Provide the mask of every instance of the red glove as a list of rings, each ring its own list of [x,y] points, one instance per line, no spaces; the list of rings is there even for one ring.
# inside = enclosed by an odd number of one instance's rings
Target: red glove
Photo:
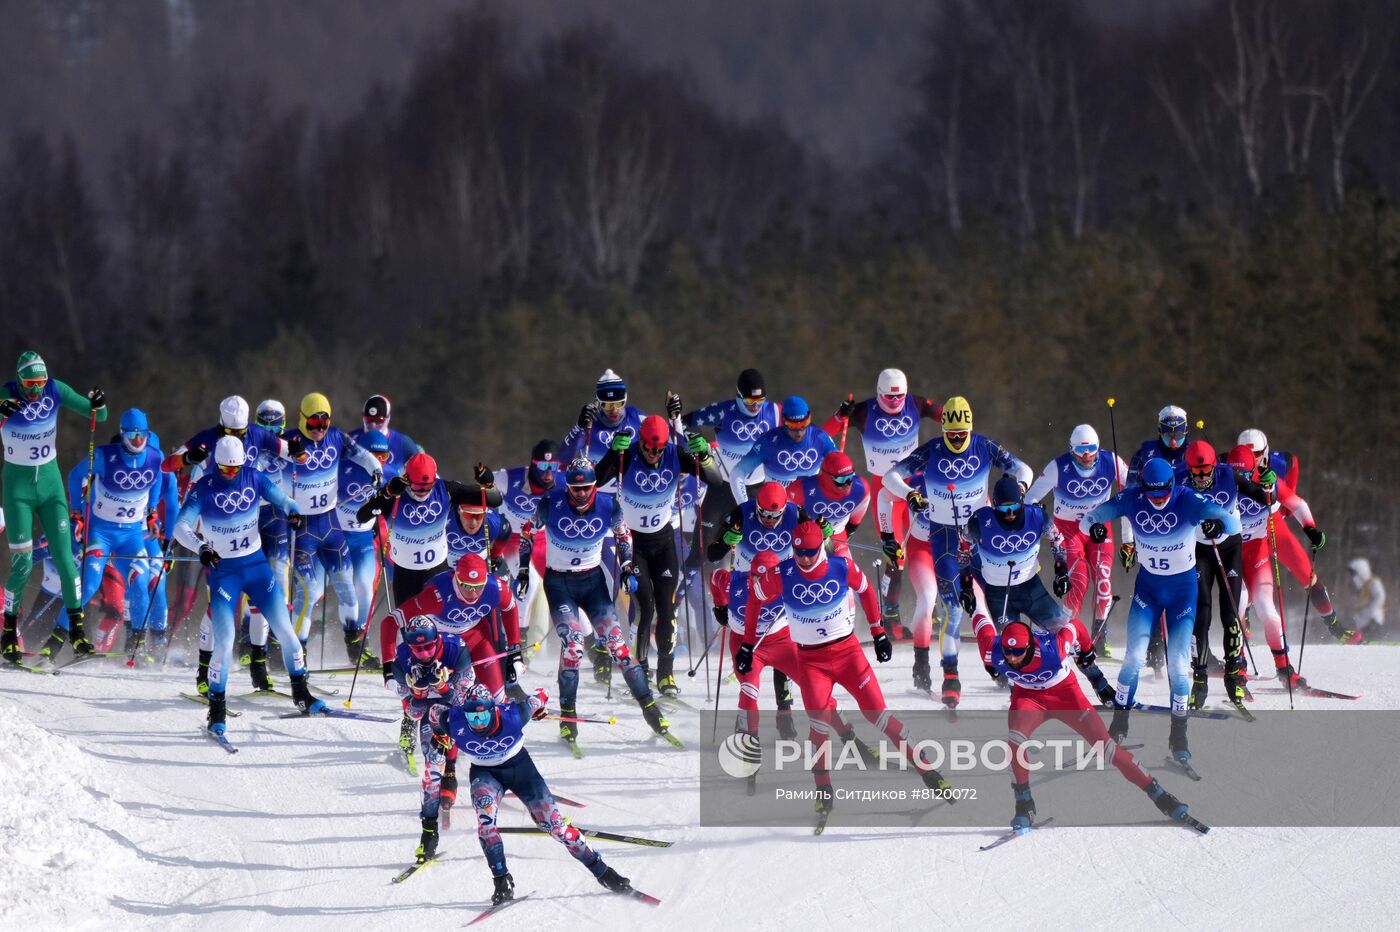
[[[711,593],[714,604],[727,606],[729,601],[728,591],[731,580],[731,572],[727,569],[718,568],[713,571],[710,578]]]

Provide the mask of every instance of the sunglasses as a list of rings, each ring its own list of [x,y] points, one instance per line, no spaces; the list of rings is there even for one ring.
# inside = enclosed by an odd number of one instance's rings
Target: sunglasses
[[[413,644],[409,645],[411,653],[420,658],[430,657],[435,654],[438,648],[438,641],[430,641],[419,644]]]
[[[474,729],[481,729],[489,726],[492,720],[492,712],[487,710],[474,710],[465,713],[465,718],[468,726]]]
[[[374,452],[372,455],[382,464],[387,464],[391,458],[391,451],[383,451],[381,452]]]
[[[306,425],[309,430],[324,430],[328,429],[331,423],[331,418],[329,414],[319,413],[306,417]]]
[[[1099,446],[1091,444],[1081,444],[1074,446],[1072,452],[1077,456],[1087,456],[1097,454]]]
[[[552,473],[558,470],[559,465],[558,461],[550,460],[544,461],[533,461],[533,465],[538,472],[543,473]]]
[[[756,408],[762,405],[766,402],[766,395],[753,396],[739,395],[739,400],[747,406],[752,409]]]
[[[217,470],[222,477],[230,479],[235,478],[240,472],[242,467],[237,465],[229,466],[220,465]]]
[[[1018,657],[1026,653],[1029,649],[1029,645],[1020,648],[1009,646],[1003,643],[1002,648],[1003,655],[1010,657]]]
[[[945,431],[945,437],[948,441],[955,442],[962,442],[967,440],[970,434],[969,430],[956,430],[954,431]]]
[[[996,510],[1001,514],[1006,515],[1014,514],[1022,509],[1021,503],[1003,503],[995,506]]]
[[[247,432],[247,428],[237,428],[221,427],[225,436],[235,436],[241,438],[245,437]]]
[[[756,507],[756,513],[760,518],[772,521],[776,521],[782,518],[786,510],[771,511],[760,507]]]
[[[880,394],[880,399],[892,405],[902,403],[906,396],[906,394],[901,392],[901,393]]]
[[[414,483],[410,483],[409,488],[412,493],[419,495],[425,495],[429,493],[433,490],[435,483],[424,485]]]
[[[37,379],[21,379],[20,382],[21,387],[32,390],[43,388],[47,383],[48,379],[46,377]]]
[[[611,417],[618,415],[624,410],[626,402],[622,401],[610,402],[612,401],[604,401],[599,404],[600,410],[605,414]]]
[[[832,481],[836,486],[841,487],[852,485],[855,479],[855,473],[849,473],[832,477]]]
[[[801,430],[807,428],[811,422],[810,416],[805,418],[794,420],[785,418],[783,422],[785,428],[789,430]]]
[[[655,447],[647,445],[642,445],[641,448],[642,452],[650,456],[657,457],[661,456],[665,451],[665,446]]]
[[[796,557],[804,559],[812,559],[818,556],[821,552],[821,547],[815,548],[794,548],[794,553]]]
[[[364,424],[374,425],[377,427],[385,424],[389,421],[387,417],[371,417],[367,416],[363,418]]]
[[[257,425],[265,429],[280,434],[285,428],[285,421],[281,420],[269,421],[258,418]]]
[[[144,430],[121,430],[122,437],[132,445],[136,445],[138,442],[144,443],[148,436],[148,431]]]

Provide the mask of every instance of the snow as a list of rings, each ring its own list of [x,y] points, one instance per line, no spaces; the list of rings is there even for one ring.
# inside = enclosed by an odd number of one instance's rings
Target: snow
[[[398,886],[388,880],[411,861],[418,831],[418,783],[396,763],[397,725],[343,720],[281,720],[287,699],[233,699],[228,734],[242,752],[230,756],[200,734],[205,709],[176,695],[193,685],[190,669],[132,670],[98,660],[53,677],[0,669],[0,923],[11,929],[202,929],[377,929],[459,927],[483,909],[492,890],[465,802],[442,842],[443,861]],[[698,826],[696,751],[677,751],[650,735],[632,703],[585,682],[579,702],[582,714],[616,713],[617,726],[584,725],[585,759],[576,762],[552,736],[553,722],[531,726],[531,752],[555,791],[588,804],[565,812],[581,825],[676,841],[668,850],[598,842],[609,863],[664,903],[656,909],[608,894],[551,839],[533,836],[505,836],[517,892],[535,894],[491,923],[513,925],[704,929],[967,927],[1064,921],[1132,929],[1174,924],[1275,930],[1309,926],[1387,928],[1400,836],[1396,829],[1217,829],[1203,837],[1169,825],[1105,828],[1052,827],[987,853],[977,851],[1004,828],[830,829],[820,839],[801,829],[705,829]],[[1299,699],[1308,708],[1400,708],[1400,647],[1308,645],[1305,673],[1320,686],[1365,694],[1360,703]],[[397,703],[372,674],[357,683],[353,709],[397,717]],[[878,669],[890,697],[908,696],[909,648]],[[1006,699],[980,677],[965,676],[965,707],[1004,708]],[[524,679],[553,690],[554,655],[546,650]],[[693,744],[699,736],[696,715],[671,714],[676,732]],[[1166,685],[1146,675],[1140,700],[1166,702]],[[530,824],[518,802],[502,805],[502,825]],[[1261,693],[1255,708],[1286,707],[1286,696]],[[318,686],[348,691],[349,676],[321,677]],[[230,694],[246,691],[246,673],[234,671]],[[688,680],[687,698],[703,702],[703,684]],[[722,705],[732,709],[736,690],[729,684]]]

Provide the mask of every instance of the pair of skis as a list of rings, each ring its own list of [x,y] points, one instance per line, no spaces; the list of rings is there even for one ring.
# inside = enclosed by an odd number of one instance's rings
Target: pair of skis
[[[512,905],[529,899],[534,893],[527,893],[488,907],[466,924],[473,925],[482,922]],[[641,891],[630,888],[626,891],[619,891],[624,895],[649,905],[660,905],[661,900]]]
[[[1015,828],[1007,832],[985,845],[979,846],[979,851],[986,851],[994,849],[1043,827],[1054,821],[1052,816],[1025,827]],[[1210,827],[1186,813],[1180,817],[1171,821],[1204,835],[1210,831]]]

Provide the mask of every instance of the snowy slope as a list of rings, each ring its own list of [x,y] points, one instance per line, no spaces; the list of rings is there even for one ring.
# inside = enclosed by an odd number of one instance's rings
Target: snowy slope
[[[465,807],[443,841],[444,861],[399,886],[388,879],[410,861],[417,838],[418,783],[394,762],[395,725],[338,720],[279,720],[289,701],[263,698],[234,701],[229,735],[243,750],[231,757],[200,735],[204,709],[176,695],[193,681],[189,670],[131,671],[98,660],[53,678],[0,669],[0,918],[5,928],[182,929],[312,928],[342,930],[458,927],[483,907],[492,887]],[[611,865],[665,902],[657,909],[609,895],[547,837],[506,836],[517,891],[535,893],[493,924],[637,928],[665,921],[683,929],[898,927],[917,923],[952,928],[1063,921],[1133,929],[1183,925],[1273,930],[1311,926],[1388,927],[1400,833],[1392,829],[1217,829],[1204,838],[1169,825],[1136,828],[1053,828],[985,854],[976,850],[1003,829],[866,830],[833,828],[820,839],[801,829],[701,829],[698,820],[696,752],[674,750],[648,734],[632,705],[586,684],[579,704],[585,713],[617,712],[618,726],[585,726],[586,758],[575,762],[552,737],[553,723],[532,726],[532,754],[556,791],[588,804],[566,812],[579,824],[674,840],[669,850],[598,843]],[[1321,686],[1366,694],[1350,708],[1400,708],[1400,651],[1392,647],[1309,646],[1305,672]],[[357,687],[354,708],[395,716],[398,703],[369,677]],[[890,696],[907,696],[909,658],[905,647],[880,671]],[[969,675],[966,707],[1005,708],[1005,696]],[[545,652],[525,680],[552,689],[553,655]],[[1166,684],[1146,676],[1139,698],[1164,703]],[[687,741],[698,737],[697,719],[676,714],[672,725]],[[528,825],[523,807],[507,802],[502,824]],[[347,689],[349,677],[321,678],[323,687]],[[695,678],[686,695],[700,703],[704,689]],[[237,671],[230,693],[243,691],[245,673]],[[1270,693],[1255,708],[1287,704]],[[1340,704],[1306,700],[1309,709]]]

